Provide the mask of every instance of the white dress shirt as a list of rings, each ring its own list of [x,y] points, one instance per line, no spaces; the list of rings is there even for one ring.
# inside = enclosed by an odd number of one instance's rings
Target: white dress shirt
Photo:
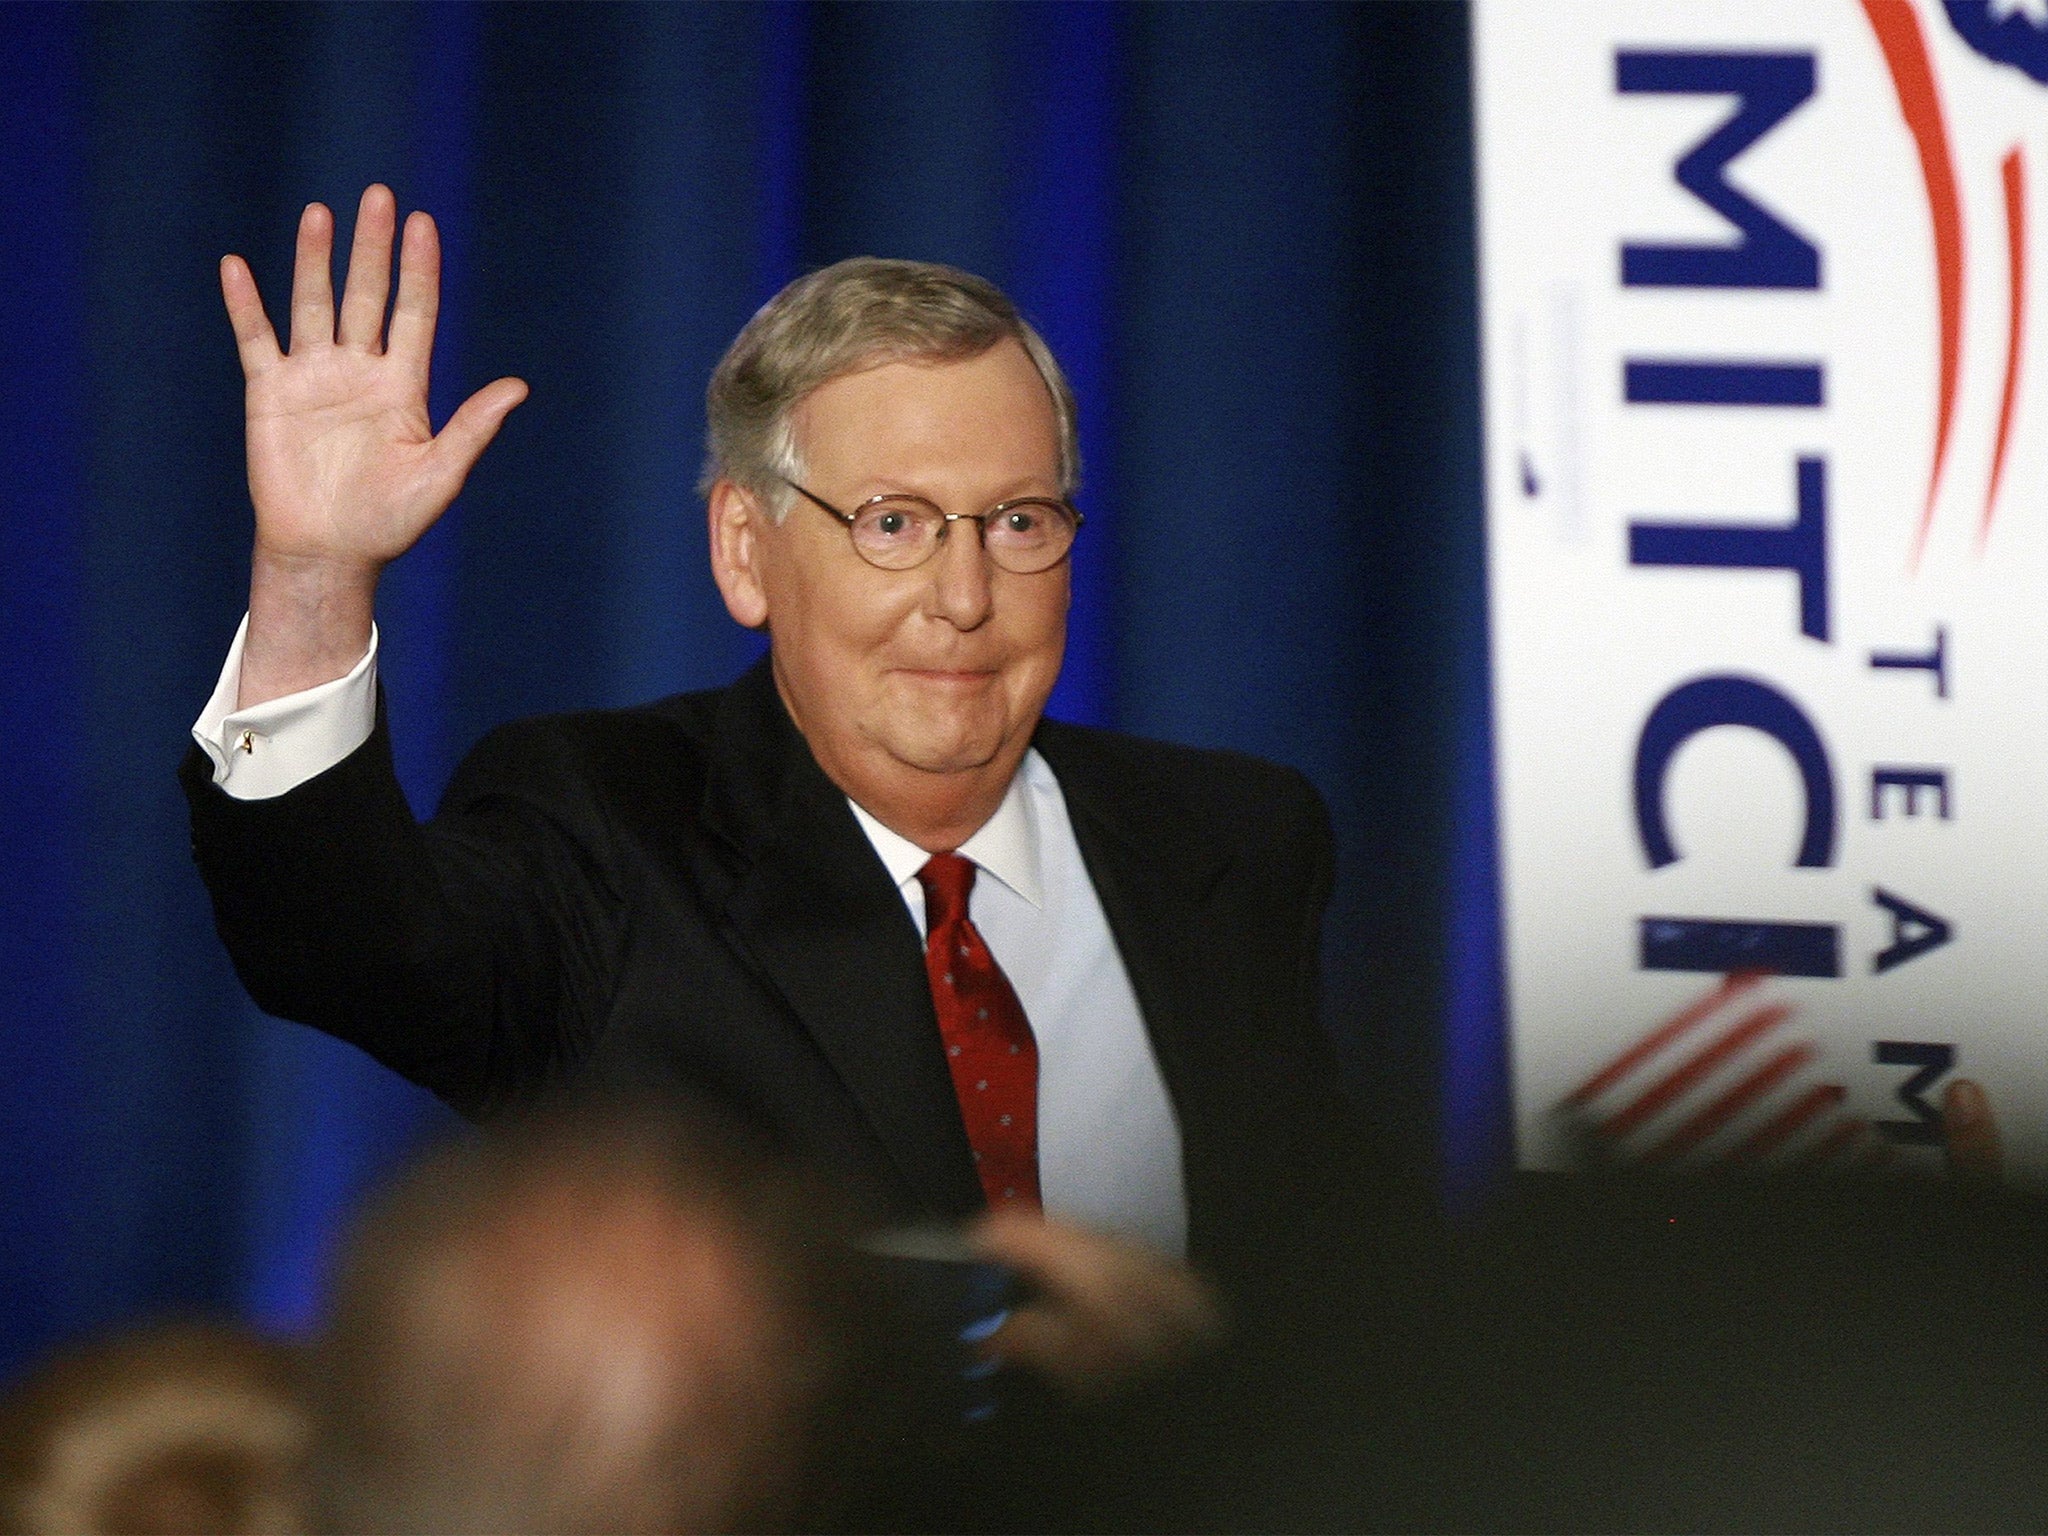
[[[236,709],[247,626],[246,615],[235,635],[214,692],[192,728],[193,738],[214,763],[213,782],[235,799],[252,800],[278,797],[341,762],[369,737],[375,725],[377,632],[373,625],[368,651],[349,673],[328,683],[244,709]]]
[[[1033,1030],[1039,1053],[1038,1128],[1041,1194],[1047,1213],[1143,1238],[1175,1257],[1185,1253],[1186,1218],[1179,1130],[1130,983],[1073,834],[1060,786],[1040,754],[1029,750],[996,813],[957,850],[978,866],[968,913],[1015,991]],[[921,933],[925,931],[924,891],[916,876],[930,855],[853,803],[853,812],[894,880]]]
[[[1136,1237],[1177,1258],[1185,1253],[1186,1211],[1179,1128],[1128,977],[1076,843],[1060,787],[1050,768],[1034,749],[1027,753],[996,813],[958,850],[980,870],[970,897],[970,916],[1006,974],[1031,1024],[1039,1052],[1038,1122],[1041,1194],[1048,1214]],[[214,762],[214,782],[235,799],[279,796],[341,762],[370,736],[375,720],[377,638],[346,677],[247,709],[236,709],[246,618],[235,637],[215,691],[193,728],[194,739]],[[849,800],[853,813],[897,887],[922,935],[925,898],[916,874],[930,856]]]

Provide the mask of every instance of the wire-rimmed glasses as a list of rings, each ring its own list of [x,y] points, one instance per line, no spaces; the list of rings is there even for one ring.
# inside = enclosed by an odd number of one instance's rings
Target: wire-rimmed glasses
[[[904,493],[886,493],[869,498],[850,512],[841,510],[795,482],[786,480],[794,491],[845,525],[856,552],[870,564],[885,570],[908,570],[930,559],[954,521],[976,522],[983,547],[997,567],[1015,574],[1036,574],[1057,565],[1070,551],[1082,519],[1080,511],[1059,498],[1032,496],[1011,498],[979,514],[948,513],[926,499]]]

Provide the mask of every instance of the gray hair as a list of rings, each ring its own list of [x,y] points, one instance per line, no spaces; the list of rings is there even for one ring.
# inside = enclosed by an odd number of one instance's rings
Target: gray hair
[[[728,479],[759,497],[777,521],[786,513],[791,495],[784,482],[803,476],[792,420],[795,408],[811,391],[836,377],[896,360],[967,360],[1010,338],[1021,344],[1050,391],[1058,430],[1060,494],[1071,497],[1081,480],[1074,396],[1050,348],[999,289],[979,277],[947,265],[857,256],[789,283],[748,322],[715,368],[707,392],[706,457],[698,488],[706,496],[718,479]]]

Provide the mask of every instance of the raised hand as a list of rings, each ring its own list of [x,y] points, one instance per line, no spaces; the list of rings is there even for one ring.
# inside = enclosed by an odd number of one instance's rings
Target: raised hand
[[[232,254],[221,262],[221,283],[244,371],[249,482],[256,515],[248,641],[244,652],[240,704],[246,706],[341,676],[367,648],[376,582],[384,566],[410,548],[452,502],[480,454],[528,389],[518,378],[499,379],[473,394],[436,435],[427,408],[430,359],[438,309],[440,250],[433,220],[419,211],[407,218],[400,254],[398,292],[386,336],[385,318],[397,208],[389,188],[373,184],[362,196],[338,318],[330,278],[334,219],[318,202],[306,208],[298,229],[288,352],[280,349],[247,263]]]

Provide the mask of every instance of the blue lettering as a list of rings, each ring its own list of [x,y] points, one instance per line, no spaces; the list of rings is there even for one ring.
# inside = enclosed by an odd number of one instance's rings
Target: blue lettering
[[[1949,697],[1945,647],[1946,637],[1946,626],[1936,626],[1933,648],[1925,653],[1875,652],[1870,653],[1869,664],[1873,669],[1888,670],[1926,670],[1932,674],[1937,697],[1945,700]]]
[[[1915,1145],[1940,1145],[1943,1139],[1941,1111],[1925,1098],[1926,1090],[1954,1065],[1955,1046],[1943,1043],[1880,1041],[1873,1043],[1874,1059],[1878,1064],[1912,1066],[1918,1069],[1899,1086],[1895,1096],[1913,1114],[1910,1120],[1878,1120],[1875,1127],[1893,1142]]]
[[[1830,924],[1644,917],[1639,921],[1639,968],[1646,970],[1715,973],[1759,971],[1788,976],[1832,978],[1841,976],[1839,926]]]
[[[1622,249],[1622,280],[1625,286],[1817,289],[1821,285],[1819,252],[1814,245],[1725,179],[1728,164],[1814,94],[1815,70],[1813,53],[1620,51],[1616,53],[1616,89],[1622,93],[1729,94],[1739,98],[1735,113],[1675,163],[1676,182],[1736,226],[1741,237],[1732,245],[1626,243]]]
[[[1800,457],[1797,461],[1797,512],[1794,523],[1784,527],[1643,522],[1630,523],[1630,561],[1632,565],[1791,570],[1798,576],[1801,633],[1824,642],[1829,639],[1826,527],[1826,464],[1820,457]]]
[[[1673,755],[1693,735],[1716,726],[1737,725],[1759,730],[1777,740],[1792,755],[1802,778],[1806,804],[1805,824],[1796,863],[1800,867],[1827,867],[1833,863],[1836,839],[1836,809],[1830,762],[1818,732],[1797,705],[1783,693],[1758,679],[1716,674],[1687,682],[1670,691],[1651,712],[1640,734],[1634,770],[1634,798],[1640,843],[1652,868],[1663,868],[1681,857],[1672,844],[1663,802],[1664,781]]]
[[[1897,789],[1903,815],[1912,819],[1920,814],[1921,790],[1932,791],[1939,819],[1952,819],[1947,771],[1939,769],[1915,769],[1877,767],[1872,772],[1870,814],[1872,820],[1885,820],[1884,790]]]
[[[1624,393],[1628,404],[1737,405],[1773,407],[1819,407],[1824,404],[1823,369],[1818,363],[1749,363],[1627,359],[1624,365]]]
[[[1872,974],[1881,974],[1951,942],[1953,935],[1952,926],[1948,920],[1879,888],[1873,888],[1872,899],[1891,915],[1893,934],[1892,944],[1872,958]]]

